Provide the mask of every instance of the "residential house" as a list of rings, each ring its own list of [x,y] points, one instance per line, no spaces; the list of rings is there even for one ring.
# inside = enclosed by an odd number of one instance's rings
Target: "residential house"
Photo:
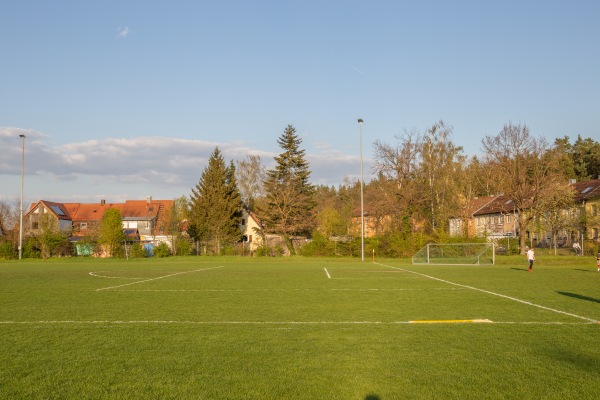
[[[49,221],[55,221],[60,230],[71,232],[74,238],[89,236],[99,225],[106,210],[115,208],[120,211],[124,230],[129,237],[138,236],[142,242],[151,242],[155,244],[161,241],[168,241],[168,226],[170,215],[170,210],[173,205],[173,200],[154,200],[150,196],[145,200],[128,200],[124,203],[107,203],[104,199],[99,203],[60,203],[43,200],[33,204],[28,212],[24,215],[23,224],[25,233],[34,233],[40,230],[47,217]]]
[[[366,208],[363,215],[364,219],[364,237],[368,238],[377,236],[389,231],[392,227],[393,218],[391,214],[385,213],[376,213],[367,208]],[[359,209],[354,211],[351,222],[350,234],[354,236],[360,237],[363,223],[361,217],[361,210]]]
[[[586,234],[585,239],[594,241],[600,245],[600,176],[599,179],[577,182],[572,181],[571,184],[574,194],[574,199],[578,209],[578,215],[581,221],[585,221],[585,225],[581,227]]]
[[[260,220],[254,212],[253,212],[244,208],[240,224],[241,237],[244,248],[253,251],[263,245],[263,238],[262,234],[263,226]]]
[[[461,215],[449,218],[449,234],[452,236],[460,236],[467,234],[469,238],[480,234],[475,223],[476,221],[474,214],[493,201],[498,196],[488,196],[484,197],[476,197],[463,206]]]
[[[37,233],[47,226],[65,232],[70,233],[72,226],[72,218],[64,204],[60,203],[43,200],[40,200],[38,203],[32,204],[28,212],[23,217],[23,231]]]
[[[469,209],[463,217],[456,216],[450,219],[450,234],[456,236],[464,234],[463,225],[466,220],[469,225],[468,229],[469,235],[485,236],[491,239],[495,239],[510,236],[518,236],[519,228],[517,219],[519,211],[511,199],[502,195],[478,199],[472,203]],[[575,205],[572,209],[564,210],[564,213],[570,216],[573,221],[585,221],[585,226],[580,224],[579,229],[586,233],[585,239],[599,244],[600,224],[600,179],[579,182],[571,181]],[[573,235],[573,226],[558,233],[559,246],[570,246],[574,240],[579,240],[580,236],[576,231]],[[550,244],[552,238],[549,233],[541,231],[527,232],[528,237],[531,241],[543,246]]]
[[[518,211],[513,200],[503,195],[493,197],[493,199],[473,213],[475,231],[478,236],[485,236],[491,239],[499,239],[508,236],[518,236],[519,231],[518,220]]]

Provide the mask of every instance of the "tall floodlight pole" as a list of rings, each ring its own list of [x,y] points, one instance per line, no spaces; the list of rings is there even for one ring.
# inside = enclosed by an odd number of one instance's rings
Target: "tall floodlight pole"
[[[20,137],[22,141],[22,151],[21,174],[21,184],[20,207],[20,216],[19,239],[19,260],[22,259],[22,248],[23,226],[23,204],[24,182],[24,151],[25,135],[20,133]]]
[[[361,212],[361,259],[364,263],[364,206],[363,183],[363,166],[362,143],[362,130],[363,120],[359,118],[358,121],[360,132],[360,190]]]

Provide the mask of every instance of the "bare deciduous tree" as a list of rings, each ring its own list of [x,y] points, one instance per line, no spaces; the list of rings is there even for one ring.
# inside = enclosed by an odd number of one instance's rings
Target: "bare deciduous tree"
[[[237,161],[236,176],[238,187],[243,203],[253,211],[256,199],[264,196],[264,189],[263,182],[266,177],[266,168],[262,165],[260,156],[248,154],[245,160]]]
[[[556,154],[550,148],[546,140],[542,137],[538,138],[534,137],[526,125],[515,125],[509,123],[495,136],[487,136],[482,140],[483,148],[500,175],[504,178],[501,184],[501,188],[505,196],[513,200],[518,211],[518,222],[521,253],[525,253],[526,232],[532,230],[532,222],[540,215],[545,199],[564,186],[564,178],[558,172],[558,160]]]

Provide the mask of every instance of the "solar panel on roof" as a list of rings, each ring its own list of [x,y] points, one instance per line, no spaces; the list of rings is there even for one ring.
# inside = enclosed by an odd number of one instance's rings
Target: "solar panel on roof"
[[[57,215],[62,216],[66,216],[66,215],[58,206],[54,205],[50,206],[50,207]]]
[[[582,194],[586,194],[587,193],[593,189],[593,186],[589,186],[591,187],[588,187],[581,192]]]

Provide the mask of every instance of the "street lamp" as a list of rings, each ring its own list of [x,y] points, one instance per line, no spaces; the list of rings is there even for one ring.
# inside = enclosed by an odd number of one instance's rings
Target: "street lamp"
[[[22,247],[23,225],[23,203],[24,181],[24,151],[25,135],[20,133],[20,137],[22,141],[22,145],[21,180],[21,185],[20,208],[20,216],[19,239],[19,260],[22,259]]]
[[[363,120],[359,118],[358,121],[360,132],[360,190],[361,212],[361,259],[364,263],[364,206],[363,183],[363,166],[362,143],[362,130]]]

